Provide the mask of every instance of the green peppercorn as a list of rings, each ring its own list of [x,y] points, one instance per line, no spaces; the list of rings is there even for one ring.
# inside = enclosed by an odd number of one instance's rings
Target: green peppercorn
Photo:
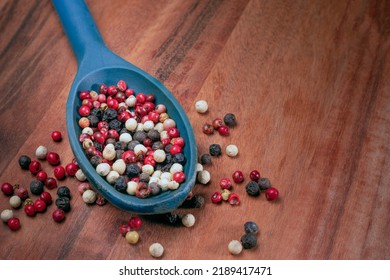
[[[29,168],[29,166],[31,162],[31,158],[26,155],[21,155],[23,156],[20,156],[18,161],[21,168],[25,170],[28,170]]]
[[[230,113],[229,113],[225,115],[223,119],[224,123],[228,126],[231,127],[235,126],[237,121],[236,122],[236,118],[234,114]]]
[[[258,185],[259,183],[260,190],[263,191],[264,191],[271,187],[271,183],[269,179],[265,177],[264,177],[260,179]]]
[[[212,161],[210,154],[203,154],[202,156],[201,154],[200,163],[203,165],[209,165],[213,162]]]
[[[55,203],[58,209],[60,209],[64,211],[65,212],[69,212],[71,207],[70,206],[70,199],[67,197],[61,197],[57,198]]]
[[[258,183],[254,182],[255,181],[252,181],[248,182],[248,183],[245,188],[248,195],[253,196],[258,196],[260,193],[260,189]]]
[[[37,180],[33,180],[30,184],[30,190],[32,194],[36,195],[40,195],[44,190],[44,185],[42,181]]]
[[[57,195],[60,197],[65,197],[69,199],[71,198],[71,196],[70,189],[66,186],[62,186],[57,189]]]
[[[211,156],[220,156],[222,152],[221,146],[218,144],[211,144],[209,147],[209,152]]]

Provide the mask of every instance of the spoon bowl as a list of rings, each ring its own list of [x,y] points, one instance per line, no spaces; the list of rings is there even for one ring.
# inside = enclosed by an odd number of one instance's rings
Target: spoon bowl
[[[84,1],[80,0],[74,1],[52,0],[53,3],[78,62],[78,70],[69,93],[66,108],[66,119],[68,136],[73,153],[80,167],[89,181],[99,193],[105,197],[111,204],[123,210],[138,214],[158,214],[170,212],[179,207],[189,194],[195,184],[197,155],[195,138],[192,127],[185,112],[175,97],[154,77],[120,57],[107,48]],[[124,80],[135,92],[152,93],[155,97],[155,104],[164,104],[170,117],[174,120],[185,142],[183,150],[187,163],[183,166],[186,179],[177,190],[170,190],[148,198],[143,199],[119,192],[102,177],[98,174],[89,161],[79,141],[81,130],[78,124],[79,117],[78,110],[82,104],[78,94],[84,90],[93,90],[97,91],[100,84],[113,85],[120,80]]]

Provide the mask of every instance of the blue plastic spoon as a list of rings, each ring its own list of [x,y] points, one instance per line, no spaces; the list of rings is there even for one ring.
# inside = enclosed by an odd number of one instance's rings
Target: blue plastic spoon
[[[72,150],[77,161],[89,181],[94,187],[99,192],[112,204],[123,210],[139,214],[157,214],[170,212],[179,207],[186,198],[195,184],[197,156],[196,143],[192,127],[186,114],[177,100],[158,80],[139,68],[123,59],[107,48],[88,8],[83,0],[52,0],[53,4],[78,62],[78,70],[70,90],[66,106],[66,119],[68,136]],[[81,130],[78,124],[79,117],[78,112],[81,102],[78,96],[80,91],[93,89],[97,91],[98,85],[103,83],[109,85],[115,84],[121,79],[126,81],[129,86],[137,92],[151,93],[155,95],[156,104],[164,104],[170,117],[174,119],[182,137],[186,140],[183,152],[188,162],[184,165],[184,172],[187,180],[176,190],[164,192],[158,195],[143,199],[119,192],[102,177],[98,175],[95,169],[90,163],[79,141]]]

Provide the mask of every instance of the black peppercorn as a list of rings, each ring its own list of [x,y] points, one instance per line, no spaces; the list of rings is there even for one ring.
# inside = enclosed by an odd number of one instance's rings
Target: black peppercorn
[[[167,163],[161,167],[161,171],[164,172],[169,172],[171,167],[172,167],[173,164],[171,163]]]
[[[164,149],[164,146],[161,141],[157,141],[153,143],[152,146],[152,150],[155,150],[153,151],[160,149]]]
[[[154,142],[155,142],[160,140],[160,134],[157,130],[153,129],[151,130],[147,133],[147,136]]]
[[[124,150],[118,150],[114,151],[116,152],[116,159],[121,159],[124,152]]]
[[[36,180],[35,180],[30,183],[30,190],[32,194],[36,195],[40,195],[44,190],[44,186],[43,182]]]
[[[205,201],[203,196],[199,195],[195,195],[190,198],[191,199],[187,199],[181,204],[180,208],[200,208],[204,205],[204,201]]]
[[[131,151],[134,151],[134,147],[139,144],[140,144],[140,142],[135,140],[133,140],[129,142],[127,146],[127,149]]]
[[[112,129],[113,129],[119,133],[119,132],[122,128],[122,122],[118,121],[120,120],[115,119],[113,121],[112,119],[109,123],[109,128]]]
[[[135,163],[128,165],[126,168],[126,175],[130,178],[136,177],[138,176],[140,172],[140,167],[136,164]]]
[[[31,162],[31,158],[26,155],[21,155],[23,156],[20,156],[18,161],[21,168],[25,170],[28,170],[29,168],[29,166]]]
[[[115,150],[124,150],[127,146],[128,145],[124,142],[122,141],[118,141],[116,142],[115,142],[114,146]]]
[[[227,126],[232,127],[236,125],[236,118],[234,114],[230,113],[229,113],[225,115],[223,119],[224,122]]]
[[[181,224],[181,219],[179,215],[178,214],[166,213],[164,214],[158,214],[153,216],[153,217],[156,221],[172,225],[177,225]]]
[[[200,163],[203,165],[210,165],[212,162],[211,156],[208,154],[203,154],[202,156],[201,154]]]
[[[71,207],[70,206],[70,199],[67,197],[61,197],[57,198],[55,203],[58,209],[60,209],[64,211],[65,212],[69,212]]]
[[[265,177],[264,177],[260,179],[258,185],[259,183],[260,190],[263,191],[264,191],[271,187],[271,183],[269,179]]]
[[[117,112],[116,110],[112,108],[108,108],[108,109],[104,111],[102,118],[103,121],[107,121],[108,122],[117,118]]]
[[[221,146],[218,144],[211,144],[209,147],[209,152],[211,156],[217,156],[221,155],[222,151]]]
[[[97,148],[95,149],[101,152],[103,151],[103,145],[100,143],[96,141],[94,143],[94,147]]]
[[[103,114],[102,110],[99,108],[94,108],[90,111],[90,115],[95,116],[99,119],[101,119]]]
[[[250,233],[254,234],[258,233],[259,229],[258,225],[254,222],[253,221],[249,221],[244,224],[244,229],[245,233]]]
[[[114,183],[114,188],[118,191],[122,193],[126,193],[127,185],[126,180],[124,176],[121,176],[117,178]]]
[[[136,131],[133,136],[133,139],[141,143],[143,143],[143,142],[147,136],[145,132],[143,131]]]
[[[90,123],[90,127],[94,128],[98,126],[97,125],[99,122],[99,118],[97,116],[93,115],[89,115],[87,118],[89,119]]]
[[[250,183],[249,181],[245,188],[248,195],[249,194],[251,196],[258,196],[260,193],[260,189],[258,184],[254,181],[250,181]]]
[[[170,153],[170,150],[173,145],[171,144],[169,144],[165,146],[164,150],[166,153]]]
[[[244,249],[249,249],[254,248],[257,244],[257,239],[255,235],[251,233],[245,233],[241,238],[241,242]]]
[[[61,199],[61,197],[65,197],[69,199],[71,198],[71,196],[70,189],[66,186],[62,186],[57,189],[57,194]]]
[[[102,163],[103,159],[101,156],[95,155],[96,156],[92,156],[90,159],[90,164],[91,162],[92,166],[96,168],[97,165],[101,163]]]
[[[173,161],[174,163],[178,163],[184,166],[186,162],[186,159],[183,153],[178,153],[173,156]]]
[[[105,142],[106,146],[108,144],[113,144],[114,145],[116,141],[114,138],[107,138]]]
[[[161,188],[159,184],[155,182],[153,182],[149,184],[150,189],[151,191],[151,195],[156,195],[160,193],[161,192]]]
[[[142,172],[139,176],[140,181],[143,182],[148,183],[150,178],[150,175],[144,172]]]

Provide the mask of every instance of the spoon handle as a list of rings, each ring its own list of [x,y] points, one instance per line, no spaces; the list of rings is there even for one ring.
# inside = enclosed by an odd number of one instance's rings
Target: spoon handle
[[[84,0],[52,0],[53,5],[58,15],[64,30],[70,43],[79,65],[80,65],[83,59],[90,53],[95,52],[98,47],[106,48],[104,41]]]

